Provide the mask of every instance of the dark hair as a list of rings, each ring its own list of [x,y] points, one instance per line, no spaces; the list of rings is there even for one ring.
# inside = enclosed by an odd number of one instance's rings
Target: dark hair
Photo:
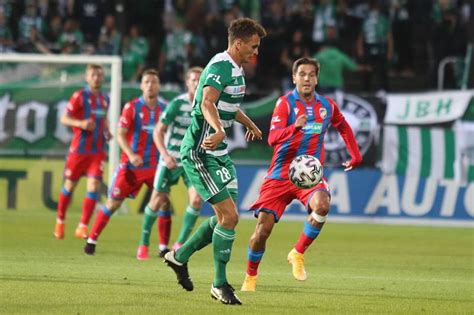
[[[149,68],[149,69],[144,70],[141,77],[143,78],[144,77],[147,75],[153,75],[157,77],[159,80],[159,74],[158,70],[157,70],[153,68]]]
[[[295,74],[296,74],[299,66],[307,64],[312,65],[314,66],[316,71],[316,75],[319,76],[320,68],[320,64],[318,60],[316,59],[306,57],[302,57],[302,58],[296,60],[293,64],[292,69],[292,73]]]
[[[251,37],[252,35],[257,34],[261,38],[266,37],[266,32],[264,28],[260,24],[254,20],[249,18],[239,18],[232,21],[228,29],[228,39],[231,44],[237,39],[243,39],[245,40]]]

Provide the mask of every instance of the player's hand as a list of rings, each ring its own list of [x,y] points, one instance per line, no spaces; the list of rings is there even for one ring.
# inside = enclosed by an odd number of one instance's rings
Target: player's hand
[[[295,127],[303,127],[307,122],[307,117],[306,115],[302,115],[298,117],[295,122]]]
[[[262,138],[262,133],[260,129],[256,126],[252,127],[254,128],[247,128],[246,135],[245,133],[245,138],[247,142],[257,140],[261,140]]]
[[[352,159],[341,164],[345,167],[344,170],[346,172],[351,170],[361,164],[362,160],[362,158],[352,158]]]
[[[133,155],[129,156],[130,163],[135,167],[138,167],[142,165],[143,164],[143,160],[141,156],[137,154],[131,154]]]
[[[225,132],[223,131],[217,131],[217,132],[205,138],[202,144],[201,145],[202,148],[206,150],[214,150],[225,138]]]
[[[80,123],[80,128],[84,130],[91,131],[95,129],[96,125],[93,119],[91,118],[83,120]]]
[[[173,169],[177,167],[177,163],[175,158],[173,156],[169,155],[165,155],[164,157],[163,155],[163,159],[168,169]]]

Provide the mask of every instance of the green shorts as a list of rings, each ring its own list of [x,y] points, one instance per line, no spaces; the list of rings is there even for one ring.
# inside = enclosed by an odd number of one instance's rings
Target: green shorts
[[[238,195],[238,189],[236,171],[233,163],[228,155],[220,156],[215,156],[207,154],[199,154],[195,151],[186,148],[182,148],[181,155],[181,161],[190,181],[200,195],[202,199],[214,204],[231,197],[236,203]]]
[[[165,164],[160,160],[157,169],[154,179],[153,187],[156,191],[160,192],[169,193],[172,187],[178,183],[180,177],[182,177],[185,185],[188,188],[192,186],[192,184],[189,180],[185,172],[183,167],[178,167],[171,170],[167,168]]]

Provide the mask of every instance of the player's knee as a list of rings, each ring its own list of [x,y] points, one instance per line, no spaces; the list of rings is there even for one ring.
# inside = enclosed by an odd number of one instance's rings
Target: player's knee
[[[311,210],[321,216],[325,216],[328,214],[330,206],[329,201],[330,200],[316,200],[311,206]]]

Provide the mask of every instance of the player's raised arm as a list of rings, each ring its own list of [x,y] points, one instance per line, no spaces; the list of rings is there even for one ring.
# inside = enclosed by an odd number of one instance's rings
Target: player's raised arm
[[[296,132],[302,128],[306,124],[307,116],[303,114],[299,116],[296,120],[294,124],[288,125],[289,107],[288,103],[282,98],[279,98],[277,102],[272,116],[269,136],[268,138],[268,142],[270,146],[274,146],[287,140]]]
[[[246,141],[261,140],[262,138],[262,133],[261,131],[251,119],[240,109],[239,109],[236,114],[235,120],[243,125],[247,128],[246,135],[245,134]]]
[[[336,129],[337,129],[344,141],[351,157],[352,160],[346,161],[342,164],[345,168],[344,171],[348,171],[359,165],[362,161],[362,157],[357,143],[354,135],[352,129],[345,119],[338,107],[334,102],[335,101],[330,100],[334,113],[332,123]]]
[[[204,150],[213,150],[224,140],[225,136],[225,131],[220,121],[220,117],[217,109],[216,104],[220,96],[220,92],[215,88],[211,86],[206,86],[203,90],[203,100],[201,104],[201,108],[204,118],[215,131],[215,133],[205,138],[201,146]]]

